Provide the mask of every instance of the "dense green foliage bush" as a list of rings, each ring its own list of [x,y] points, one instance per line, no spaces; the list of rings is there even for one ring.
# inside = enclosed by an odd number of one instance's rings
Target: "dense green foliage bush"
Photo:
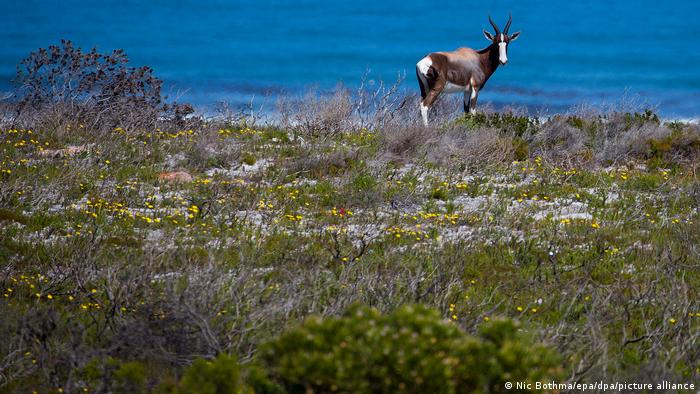
[[[536,343],[511,320],[495,320],[482,325],[478,338],[469,336],[452,323],[442,318],[437,310],[417,305],[403,307],[385,316],[375,309],[363,306],[352,307],[344,316],[323,319],[316,317],[309,318],[300,326],[286,332],[263,348],[262,356],[274,377],[282,382],[289,392],[327,392],[380,393],[403,392],[427,393],[494,392],[504,391],[503,383],[507,381],[532,381],[558,377],[561,373],[557,357],[551,349]]]
[[[181,381],[181,392],[186,393],[217,394],[247,392],[251,391],[241,383],[240,368],[235,357],[227,356],[219,356],[215,361],[197,360],[188,368]]]
[[[185,371],[182,377],[178,383],[164,383],[156,390],[160,393],[182,394],[186,393],[191,394],[234,394],[253,393],[254,391],[244,383],[240,365],[235,357],[223,354],[212,360],[198,359],[189,367]]]
[[[456,124],[465,126],[468,129],[476,129],[482,127],[490,127],[513,133],[517,137],[522,137],[528,132],[532,132],[540,126],[539,120],[535,118],[531,118],[527,116],[522,116],[511,113],[484,113],[480,112],[473,114],[466,114],[462,117],[456,120]]]
[[[355,304],[343,316],[326,318],[312,317],[263,346],[261,356],[265,369],[252,365],[240,366],[234,356],[221,355],[213,360],[198,359],[186,370],[178,383],[160,385],[160,393],[196,393],[207,394],[230,393],[318,393],[333,392],[356,393],[419,393],[504,392],[504,382],[521,381],[533,382],[561,378],[561,370],[558,358],[552,349],[537,343],[511,319],[497,319],[483,324],[477,337],[467,335],[454,323],[444,319],[437,310],[419,305],[405,306],[390,314],[382,314],[376,309]]]

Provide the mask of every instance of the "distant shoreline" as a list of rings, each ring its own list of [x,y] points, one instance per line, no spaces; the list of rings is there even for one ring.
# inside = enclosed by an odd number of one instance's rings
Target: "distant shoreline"
[[[663,102],[652,102],[644,92],[611,91],[607,92],[531,91],[519,88],[495,85],[485,88],[479,103],[499,112],[508,109],[524,110],[528,113],[545,115],[566,114],[580,107],[589,108],[595,111],[610,112],[607,108],[633,108],[638,110],[651,109],[661,118],[669,121],[700,120],[700,109],[694,110],[688,106],[673,105]],[[190,89],[182,90],[178,92],[182,102],[189,102],[205,112],[212,112],[221,103],[228,103],[231,108],[249,106],[252,101],[254,107],[262,107],[267,112],[275,112],[277,100],[283,97],[292,100],[299,100],[311,93],[323,96],[330,95],[339,87],[346,88],[351,95],[357,95],[358,87],[339,84],[335,88],[315,86],[285,88],[280,86],[259,88],[257,92],[249,87],[241,90],[216,89],[213,85],[204,90]],[[418,88],[413,86],[413,80],[407,80],[402,83],[397,92],[400,97],[410,99],[410,96],[418,96]],[[684,96],[666,100],[675,103],[691,100],[693,98]],[[458,101],[462,99],[456,95],[450,95],[443,99]],[[167,87],[163,89],[171,97],[177,97]],[[372,90],[368,87],[366,93]]]

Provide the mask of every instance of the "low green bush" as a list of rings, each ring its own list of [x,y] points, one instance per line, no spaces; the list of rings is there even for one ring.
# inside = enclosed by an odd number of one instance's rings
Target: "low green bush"
[[[328,318],[310,317],[301,326],[291,329],[263,347],[261,355],[273,378],[278,379],[289,392],[417,393],[502,392],[506,381],[539,381],[560,377],[561,371],[558,358],[552,349],[537,343],[512,320],[496,320],[483,324],[477,337],[468,336],[455,324],[444,319],[437,310],[417,305],[403,307],[390,314],[382,314],[376,309],[364,306],[353,306],[343,316]]]
[[[223,354],[212,360],[198,359],[194,361],[192,365],[187,368],[179,382],[175,383],[170,382],[162,384],[157,391],[158,393],[183,394],[246,394],[255,392],[251,387],[245,384],[240,365],[235,357]]]
[[[479,112],[472,114],[466,114],[455,122],[471,130],[481,127],[489,127],[498,129],[512,133],[514,136],[522,138],[529,132],[533,132],[539,127],[539,121],[527,116],[519,116],[509,112],[499,113],[488,113]]]

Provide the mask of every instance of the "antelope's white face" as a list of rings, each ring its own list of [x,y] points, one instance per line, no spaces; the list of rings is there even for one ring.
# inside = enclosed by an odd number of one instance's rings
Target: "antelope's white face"
[[[521,32],[517,32],[511,35],[507,34],[512,20],[511,16],[502,33],[500,30],[489,16],[489,20],[494,28],[496,35],[494,36],[489,32],[485,30],[483,32],[487,40],[491,41],[494,45],[498,45],[499,61],[500,65],[505,65],[508,61],[507,52],[508,44],[518,38]]]
[[[507,43],[505,40],[504,34],[499,34],[499,40],[498,44],[499,48],[499,60],[502,65],[504,65],[508,62],[507,55]]]

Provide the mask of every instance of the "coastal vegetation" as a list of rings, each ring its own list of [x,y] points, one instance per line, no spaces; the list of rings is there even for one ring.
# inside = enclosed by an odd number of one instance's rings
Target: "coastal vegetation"
[[[352,92],[346,89],[281,99],[273,116],[266,118],[246,109],[201,117],[187,104],[169,104],[150,68],[131,68],[124,53],[83,52],[66,42],[32,54],[20,66],[16,95],[0,103],[0,287],[0,390],[10,392],[460,392],[503,392],[506,381],[588,382],[592,381],[697,382],[700,377],[700,214],[700,127],[694,123],[662,120],[652,111],[641,108],[580,108],[551,117],[531,117],[516,109],[452,117],[453,103],[437,104],[432,129],[418,124],[417,98],[400,96],[396,85]]]

